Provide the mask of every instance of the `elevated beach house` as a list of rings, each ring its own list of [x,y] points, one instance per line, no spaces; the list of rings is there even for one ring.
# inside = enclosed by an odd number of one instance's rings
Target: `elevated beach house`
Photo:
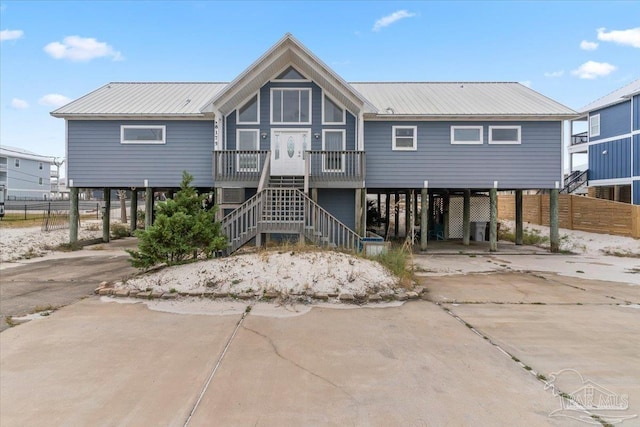
[[[572,135],[569,155],[572,160],[574,154],[587,154],[588,165],[586,170],[573,172],[570,178],[578,184],[587,181],[589,196],[640,205],[640,79],[632,82],[619,89],[592,102],[580,110],[580,117],[573,122],[587,121],[587,131]]]
[[[52,112],[53,116],[65,119],[69,186],[72,190],[72,204],[79,188],[121,189],[145,192],[148,211],[152,193],[176,191],[184,169],[195,177],[194,185],[215,195],[232,251],[252,240],[259,244],[269,234],[288,234],[328,246],[356,247],[366,232],[367,199],[386,198],[386,215],[403,202],[406,230],[394,230],[395,234],[417,235],[423,251],[429,239],[460,238],[468,245],[473,223],[489,222],[490,248],[496,250],[496,191],[513,190],[521,202],[522,190],[552,190],[551,216],[558,214],[553,202],[562,183],[563,121],[575,117],[574,111],[518,83],[451,82],[443,83],[409,82],[374,82],[348,83],[291,35],[287,34],[230,83],[110,83]],[[522,229],[522,203],[518,203],[518,229]]]

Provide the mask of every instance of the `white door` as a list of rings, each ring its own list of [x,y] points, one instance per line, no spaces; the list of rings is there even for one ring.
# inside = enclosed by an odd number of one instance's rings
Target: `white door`
[[[310,138],[310,131],[306,130],[273,130],[271,141],[271,175],[278,176],[299,176],[304,175],[305,161],[304,159],[305,153],[309,148]]]

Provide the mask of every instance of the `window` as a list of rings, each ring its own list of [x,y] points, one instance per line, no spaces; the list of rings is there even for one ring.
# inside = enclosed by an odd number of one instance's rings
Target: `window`
[[[41,161],[39,164],[39,170],[43,170],[43,164]]]
[[[257,93],[248,101],[244,105],[237,109],[237,120],[236,120],[238,124],[259,124],[259,97]]]
[[[238,129],[236,134],[237,136],[236,149],[241,152],[237,154],[237,170],[240,172],[259,172],[260,154],[257,152],[251,152],[258,150],[259,136],[259,130],[255,129],[250,130]]]
[[[336,104],[335,102],[325,95],[324,94],[322,109],[323,113],[322,122],[324,124],[345,124],[345,110]]]
[[[521,144],[521,126],[489,126],[489,144]]]
[[[165,126],[130,125],[123,125],[121,128],[121,144],[165,144],[165,139],[166,135]]]
[[[41,185],[42,187],[43,183],[43,179],[41,176],[39,179],[39,185]]]
[[[330,152],[336,152],[334,153],[323,153],[323,172],[344,172],[344,155],[343,151],[345,150],[345,130],[328,130],[324,129],[322,133],[323,139],[323,151]]]
[[[14,162],[15,168],[19,168],[20,166],[20,159],[15,159],[15,164]]]
[[[411,150],[415,151],[417,148],[417,126],[392,126],[392,150]]]
[[[297,70],[290,66],[284,71],[276,77],[276,80],[307,80],[305,77],[300,74]]]
[[[597,114],[589,117],[589,121],[590,137],[596,137],[600,135],[600,114]]]
[[[451,126],[451,144],[483,144],[483,126]]]
[[[271,89],[271,109],[272,113],[271,118],[271,123],[276,124],[311,124],[311,118],[310,114],[311,106],[311,89]]]

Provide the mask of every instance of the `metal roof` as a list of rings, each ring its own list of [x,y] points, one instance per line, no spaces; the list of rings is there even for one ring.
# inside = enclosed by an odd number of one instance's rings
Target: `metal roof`
[[[107,84],[92,92],[52,112],[52,116],[63,117],[68,115],[77,116],[117,116],[121,115],[158,116],[204,116],[200,109],[227,84],[225,83],[146,82],[116,82]]]
[[[486,82],[376,82],[372,83],[350,83],[351,87],[369,101],[378,111],[378,116],[406,115],[411,116],[576,116],[575,111],[518,83]],[[108,84],[52,112],[52,116],[61,117],[150,116],[203,117],[202,108],[226,87],[228,83],[181,83],[126,82]]]
[[[379,114],[420,116],[574,116],[577,112],[519,83],[505,82],[377,82],[373,83],[350,83],[353,87],[372,103],[378,110]]]
[[[46,156],[35,153],[18,147],[9,146],[5,145],[0,145],[0,155],[12,158],[17,158],[34,160],[47,163],[53,163],[53,156]]]
[[[585,113],[622,102],[627,100],[628,97],[640,92],[640,78],[604,96],[585,106],[580,109],[580,113]]]

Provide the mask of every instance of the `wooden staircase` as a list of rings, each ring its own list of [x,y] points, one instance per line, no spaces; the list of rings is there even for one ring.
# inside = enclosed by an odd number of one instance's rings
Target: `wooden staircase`
[[[228,237],[227,255],[234,252],[261,233],[273,233],[296,234],[322,246],[336,247],[357,250],[361,237],[346,226],[310,198],[300,189],[304,184],[304,177],[272,177],[269,182],[269,186],[260,191],[223,219],[221,224],[223,233]]]

